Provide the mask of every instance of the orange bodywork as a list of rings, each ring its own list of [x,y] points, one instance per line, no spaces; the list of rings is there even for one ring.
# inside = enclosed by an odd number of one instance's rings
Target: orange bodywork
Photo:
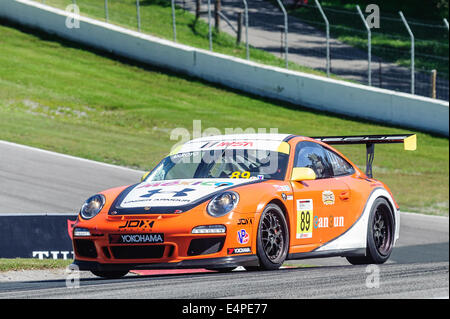
[[[360,218],[370,194],[376,188],[388,189],[383,183],[369,178],[349,160],[338,151],[326,144],[306,137],[297,136],[287,141],[290,147],[288,164],[284,180],[265,180],[258,183],[246,184],[232,189],[240,195],[239,204],[233,211],[222,217],[211,217],[206,210],[208,200],[187,211],[181,213],[126,215],[113,215],[109,214],[112,203],[127,186],[112,189],[101,192],[105,197],[105,203],[100,213],[90,220],[84,220],[80,215],[74,227],[89,229],[92,236],[82,237],[73,236],[75,259],[81,264],[85,262],[94,262],[101,265],[110,264],[134,267],[141,264],[148,268],[169,267],[184,261],[202,260],[201,266],[207,265],[207,259],[226,258],[234,256],[255,256],[257,251],[256,242],[259,221],[262,212],[269,203],[276,203],[284,212],[289,230],[289,255],[311,252],[344,234]],[[354,167],[355,171],[352,175],[332,178],[303,181],[290,181],[294,163],[294,148],[300,141],[312,141],[332,150],[346,160]],[[119,234],[164,234],[164,243],[144,244],[138,246],[160,246],[161,249],[157,258],[127,258],[127,253],[123,254],[124,247],[136,247],[136,245],[113,244],[110,237]],[[192,240],[208,238],[218,240],[221,247],[215,252],[204,254],[192,254],[189,250]],[[220,234],[192,234],[193,228],[202,225],[225,225],[227,232]],[[78,241],[91,241],[95,246],[96,253],[88,257],[80,249]],[[239,234],[248,234],[245,239],[240,238]],[[234,248],[246,248],[241,250]]]

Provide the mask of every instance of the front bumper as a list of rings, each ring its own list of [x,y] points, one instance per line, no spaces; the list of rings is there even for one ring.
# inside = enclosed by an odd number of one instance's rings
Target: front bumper
[[[242,224],[242,219],[253,221],[254,213],[245,214],[233,212],[221,218],[213,218],[200,210],[178,215],[107,217],[98,216],[91,220],[78,222],[74,227],[84,228],[88,229],[91,235],[85,237],[73,236],[73,244],[76,264],[89,265],[86,270],[90,270],[94,267],[105,267],[109,265],[120,268],[135,269],[142,267],[149,269],[191,268],[220,267],[220,262],[225,263],[225,267],[232,267],[235,260],[237,266],[256,260],[255,239],[253,235],[253,223]],[[111,237],[124,236],[157,236],[161,235],[160,241],[150,242],[118,242]],[[192,229],[201,225],[222,225],[226,228],[225,233],[192,233]],[[247,233],[247,239],[240,242],[238,235],[242,232]]]
[[[179,262],[165,263],[148,263],[126,264],[104,264],[93,261],[89,261],[75,260],[73,264],[77,266],[79,270],[100,271],[136,270],[149,269],[179,269],[208,268],[212,268],[216,269],[243,266],[259,266],[259,261],[257,255],[245,255],[243,256],[234,256],[214,258],[208,258],[189,260],[184,260]]]

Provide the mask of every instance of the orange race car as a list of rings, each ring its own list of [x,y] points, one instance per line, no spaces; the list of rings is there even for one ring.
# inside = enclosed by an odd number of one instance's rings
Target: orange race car
[[[399,234],[399,208],[387,186],[371,177],[375,143],[403,143],[406,150],[416,149],[416,135],[386,135],[315,137],[275,134],[236,135],[212,136],[192,140],[179,147],[165,158],[137,184],[110,189],[90,197],[83,205],[73,229],[74,264],[81,270],[89,270],[100,277],[115,278],[123,276],[131,269],[204,268],[227,272],[242,265],[248,270],[269,270],[279,268],[285,260],[317,257],[344,256],[351,264],[382,263],[388,259]],[[367,165],[365,173],[329,144],[365,144],[367,151]]]

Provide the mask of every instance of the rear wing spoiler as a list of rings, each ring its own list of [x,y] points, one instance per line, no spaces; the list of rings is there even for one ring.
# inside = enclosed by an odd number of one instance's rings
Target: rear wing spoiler
[[[312,138],[330,145],[339,145],[362,144],[366,144],[366,175],[371,178],[373,177],[372,170],[372,166],[374,158],[374,148],[375,144],[380,144],[403,143],[405,150],[414,151],[417,147],[417,138],[415,134],[404,134],[402,135],[368,135],[346,136],[334,136],[312,137]]]

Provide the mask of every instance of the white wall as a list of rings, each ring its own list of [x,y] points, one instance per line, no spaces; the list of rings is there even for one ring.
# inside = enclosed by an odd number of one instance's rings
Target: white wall
[[[68,15],[65,11],[52,8],[33,1],[23,0],[0,0],[0,16],[24,25],[37,28],[49,33],[55,34],[68,39],[143,62],[181,72],[229,87],[254,94],[277,99],[319,110],[332,112],[430,132],[449,136],[449,107],[448,102],[350,83],[264,65],[179,44],[84,17],[80,17],[80,29],[68,29],[65,24]]]

